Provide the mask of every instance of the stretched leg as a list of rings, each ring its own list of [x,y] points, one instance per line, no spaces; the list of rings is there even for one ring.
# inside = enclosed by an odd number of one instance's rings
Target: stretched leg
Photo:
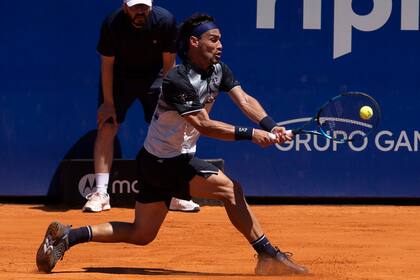
[[[195,176],[190,182],[190,191],[192,196],[215,199],[218,199],[222,201],[224,205],[229,218],[232,223],[244,236],[249,242],[253,242],[261,236],[263,235],[260,224],[251,210],[246,201],[241,188],[239,184],[229,179],[226,175],[221,172],[216,175],[212,175],[206,179],[206,178],[199,176]]]
[[[80,243],[92,241],[97,242],[123,242],[140,245],[146,245],[154,240],[166,216],[168,211],[164,202],[157,202],[144,204],[136,202],[135,219],[133,223],[117,222],[112,222],[73,229],[58,222],[52,222],[47,229],[43,240],[37,252],[36,261],[38,270],[44,272],[50,272],[68,249],[73,246]]]
[[[240,185],[236,182],[232,181],[221,172],[217,173],[206,178],[199,176],[195,176],[190,182],[190,192],[192,196],[217,199],[221,200],[224,204],[227,213],[231,222],[244,236],[251,244],[258,254],[258,262],[255,270],[256,274],[265,274],[272,275],[296,273],[302,274],[309,272],[306,268],[295,263],[290,259],[290,255],[282,252],[276,247],[274,247],[263,233],[260,224],[252,212],[246,201]]]
[[[167,208],[164,202],[147,203],[147,204],[136,202],[135,213],[135,219],[133,223],[119,222],[112,222],[96,225],[91,227],[92,231],[92,237],[91,241],[98,242],[122,242],[140,245],[146,245],[154,240],[168,212]]]

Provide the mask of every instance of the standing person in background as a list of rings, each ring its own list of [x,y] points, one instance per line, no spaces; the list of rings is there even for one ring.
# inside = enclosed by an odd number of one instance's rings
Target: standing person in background
[[[43,241],[38,250],[36,260],[39,271],[50,272],[70,247],[87,242],[123,242],[145,246],[155,239],[168,212],[169,203],[172,197],[188,199],[192,196],[221,200],[232,225],[240,232],[258,254],[258,259],[255,273],[264,275],[291,274],[304,274],[308,272],[306,268],[292,261],[290,254],[281,251],[271,243],[264,233],[261,226],[246,201],[240,184],[227,176],[212,164],[195,157],[196,143],[200,135],[226,141],[250,141],[262,147],[291,140],[284,127],[280,127],[267,114],[259,102],[244,91],[228,66],[221,61],[222,48],[220,31],[211,16],[199,14],[188,18],[180,28],[178,52],[184,62],[170,71],[164,80],[161,95],[143,147],[137,155],[137,173],[140,184],[135,210],[134,222],[111,222],[74,229],[58,222],[52,222],[48,227]],[[211,119],[209,114],[220,91],[226,91],[235,105],[242,110],[245,116],[261,126],[261,129],[237,126]],[[173,235],[174,243],[177,235]]]
[[[162,79],[170,69],[175,66],[176,49],[175,44],[177,32],[175,19],[169,11],[157,6],[152,6],[152,0],[123,0],[123,7],[107,17],[103,23],[97,49],[101,56],[101,79],[99,95],[99,105],[97,117],[98,125],[97,135],[94,147],[94,164],[96,184],[96,189],[87,196],[88,200],[84,206],[82,211],[93,212],[98,212],[111,209],[108,191],[109,176],[113,159],[113,145],[119,126],[125,119],[127,111],[136,99],[142,104],[145,121],[150,123],[160,92]],[[175,198],[171,201],[170,210],[193,212],[199,211],[199,205],[190,200],[180,200]]]

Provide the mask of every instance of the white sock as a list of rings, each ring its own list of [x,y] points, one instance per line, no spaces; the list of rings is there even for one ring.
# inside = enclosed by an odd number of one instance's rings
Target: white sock
[[[103,193],[107,193],[107,191],[109,180],[109,173],[95,173],[96,189],[95,191],[98,192]]]

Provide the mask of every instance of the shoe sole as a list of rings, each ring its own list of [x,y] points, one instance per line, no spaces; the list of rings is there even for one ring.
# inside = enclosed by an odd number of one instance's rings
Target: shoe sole
[[[107,211],[111,209],[111,206],[109,205],[107,205],[102,208],[95,208],[87,207],[83,207],[82,211],[84,212],[88,212],[95,213],[103,211]]]
[[[288,275],[295,274],[293,275],[302,274],[306,274],[310,271],[306,268],[302,267],[301,270],[293,268],[283,263],[278,262],[269,260],[266,260],[264,265],[263,263],[259,263],[255,269],[255,274],[258,275]]]
[[[41,244],[37,252],[36,260],[37,266],[39,271],[49,273],[51,272],[55,265],[50,261],[53,261],[53,258],[49,258],[52,252],[53,254],[52,245],[47,246],[50,248],[44,249],[45,245],[46,246],[45,242],[48,236],[52,236],[54,238],[58,237],[56,236],[64,235],[64,233],[65,227],[59,223],[57,222],[52,222],[48,227],[44,236],[43,242]]]
[[[169,209],[169,211],[181,212],[185,212],[189,213],[198,212],[200,211],[200,208],[197,207],[193,209]]]

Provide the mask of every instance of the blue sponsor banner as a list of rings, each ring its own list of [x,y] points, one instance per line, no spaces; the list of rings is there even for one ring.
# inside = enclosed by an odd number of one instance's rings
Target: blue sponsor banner
[[[242,182],[246,195],[261,196],[346,197],[420,197],[419,147],[420,137],[419,112],[420,98],[419,67],[420,61],[419,0],[330,0],[307,0],[199,1],[185,0],[181,1],[155,0],[155,4],[171,10],[179,21],[196,12],[206,12],[214,16],[222,31],[223,59],[231,68],[244,89],[259,100],[274,119],[289,128],[302,124],[302,119],[310,118],[325,101],[341,92],[349,90],[366,92],[376,98],[380,104],[383,116],[379,129],[362,143],[352,144],[337,144],[312,136],[298,136],[293,142],[280,146],[263,149],[250,142],[225,142],[202,137],[198,145],[198,156],[204,158],[225,158],[225,173]],[[87,1],[70,1],[62,6],[22,1],[18,3],[2,2],[0,7],[7,12],[2,19],[0,51],[5,54],[0,69],[0,175],[2,179],[0,195],[43,195],[47,194],[61,160],[70,157],[89,157],[94,137],[90,134],[95,127],[99,60],[95,50],[101,22],[104,16],[120,5],[120,1],[91,0]],[[130,112],[119,134],[123,158],[134,158],[147,132],[140,107],[137,103]],[[212,118],[234,124],[253,125],[235,106],[227,95],[223,94],[218,99],[212,113]],[[21,10],[32,10],[22,17]]]

